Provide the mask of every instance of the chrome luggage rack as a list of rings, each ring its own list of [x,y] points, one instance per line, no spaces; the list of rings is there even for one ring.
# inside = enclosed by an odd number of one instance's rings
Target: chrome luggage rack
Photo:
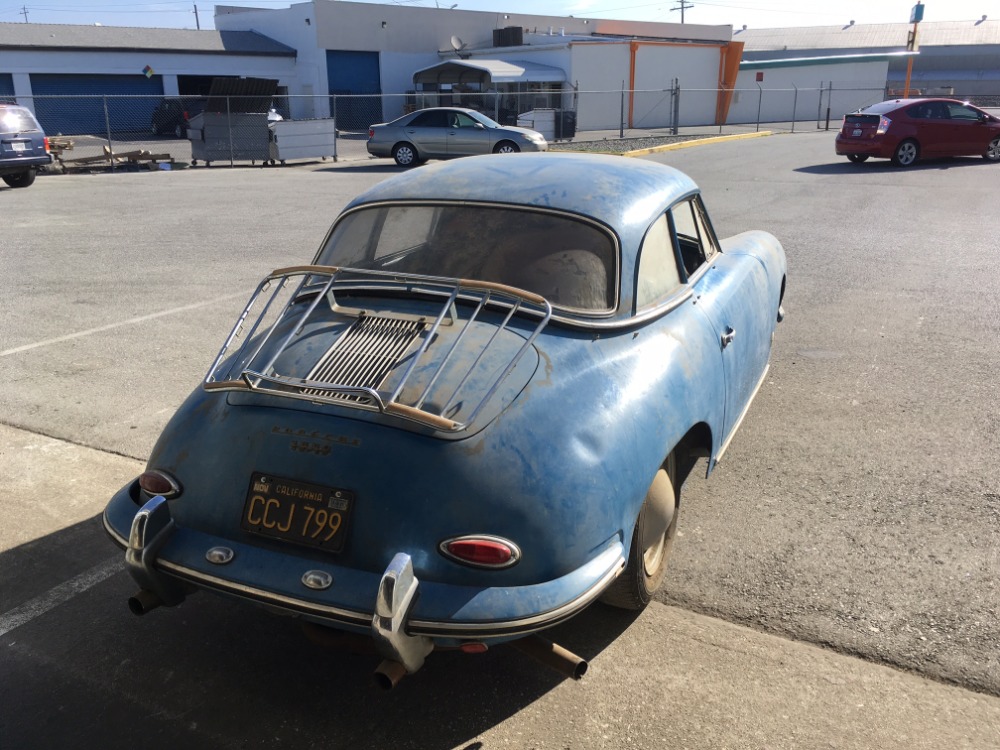
[[[376,270],[310,265],[276,269],[258,285],[203,381],[205,390],[239,390],[260,391],[291,398],[378,411],[447,431],[460,431],[472,422],[552,317],[552,305],[539,295],[498,283],[407,274]],[[487,352],[516,315],[538,318],[537,324],[482,397],[461,422],[446,416]],[[284,351],[301,335],[316,311],[325,309],[353,319],[303,378],[276,373],[274,366]],[[433,410],[427,406],[428,397],[472,325],[487,306],[507,312],[481,349],[452,392]],[[405,292],[410,296],[446,298],[436,317],[392,313],[385,315],[338,305],[334,289]],[[454,339],[419,396],[408,403],[400,402],[401,393],[442,326],[457,326]],[[244,331],[253,308],[263,299],[263,306],[226,367],[222,364]],[[388,377],[408,357],[410,361],[391,392],[379,390]],[[295,323],[277,346],[265,349],[282,326],[288,327],[294,306]],[[455,301],[460,299],[474,307],[466,319],[460,319]],[[297,311],[311,297],[307,309],[301,314]],[[256,336],[256,347],[248,353]],[[327,299],[329,308],[320,306]],[[420,342],[414,353],[414,342]],[[273,321],[266,325],[269,314]]]

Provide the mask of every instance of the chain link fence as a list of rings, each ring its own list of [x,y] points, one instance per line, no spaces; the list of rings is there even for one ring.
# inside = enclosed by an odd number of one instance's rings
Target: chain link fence
[[[367,160],[366,144],[368,127],[425,107],[460,106],[478,110],[503,125],[516,125],[539,130],[552,143],[686,135],[698,136],[736,134],[764,130],[787,132],[838,128],[843,114],[899,94],[887,88],[849,88],[829,83],[812,88],[789,88],[685,89],[675,78],[667,88],[656,90],[587,91],[576,88],[510,92],[412,92],[384,95],[279,96],[263,101],[258,97],[40,96],[15,98],[18,103],[32,108],[49,138],[55,161],[53,171],[94,170],[120,171],[230,165],[241,163],[273,165],[296,159]],[[982,107],[1000,107],[1000,95],[954,95]],[[720,125],[719,112],[727,113]]]

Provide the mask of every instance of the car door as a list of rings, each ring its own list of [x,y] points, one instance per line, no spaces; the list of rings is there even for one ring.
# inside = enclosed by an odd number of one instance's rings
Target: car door
[[[916,129],[921,155],[925,157],[944,156],[952,155],[956,153],[954,126],[951,120],[946,106],[941,102],[930,101],[921,103],[907,111]]]
[[[723,446],[739,425],[765,374],[770,354],[773,306],[768,299],[768,279],[763,264],[752,255],[735,252],[721,253],[699,198],[695,197],[675,205],[670,212],[675,242],[696,299],[696,306],[710,321],[715,330],[721,351],[726,383],[726,398]]]
[[[447,155],[448,110],[427,110],[419,114],[403,127],[404,137],[415,146],[421,158],[441,158]]]
[[[995,137],[994,130],[989,123],[982,120],[980,111],[966,105],[956,102],[948,102],[947,107],[952,125],[955,145],[954,154],[977,155],[984,153],[989,142]]]
[[[490,153],[492,149],[490,132],[484,125],[465,113],[456,111],[449,114],[452,126],[448,130],[448,143],[447,147],[449,156],[461,156]]]

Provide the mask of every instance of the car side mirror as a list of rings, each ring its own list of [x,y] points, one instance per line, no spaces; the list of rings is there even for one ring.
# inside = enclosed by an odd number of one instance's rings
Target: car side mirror
[[[481,123],[478,122],[473,126],[477,129],[485,129],[485,125],[484,125]]]

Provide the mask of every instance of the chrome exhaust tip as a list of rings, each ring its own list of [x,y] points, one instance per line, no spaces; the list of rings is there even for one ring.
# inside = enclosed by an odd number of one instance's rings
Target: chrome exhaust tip
[[[373,676],[376,685],[380,688],[387,691],[393,689],[407,673],[406,668],[399,662],[387,659],[382,661],[376,669]]]
[[[150,591],[144,589],[139,591],[128,599],[128,608],[135,616],[141,616],[162,605],[163,603],[159,596]]]
[[[582,679],[588,668],[588,662],[581,657],[560,646],[537,635],[532,635],[511,642],[511,645],[532,658],[562,674],[575,680]]]

